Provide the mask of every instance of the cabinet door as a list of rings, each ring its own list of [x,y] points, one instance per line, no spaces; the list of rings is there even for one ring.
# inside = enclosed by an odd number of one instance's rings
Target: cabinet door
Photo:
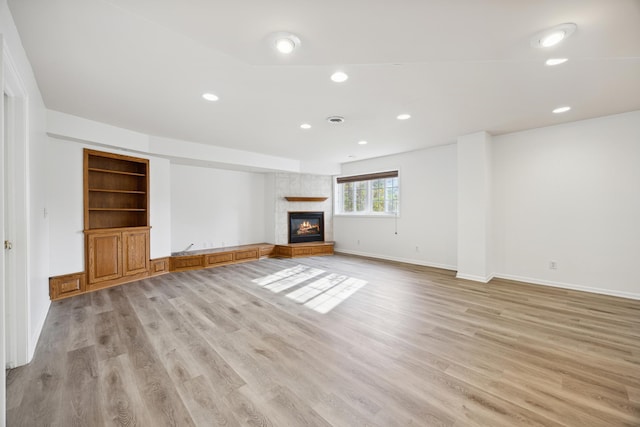
[[[138,230],[134,231],[122,231],[123,245],[123,274],[126,276],[149,272],[149,266],[150,252],[149,243],[149,230]]]
[[[91,234],[87,235],[88,257],[88,269],[89,283],[93,284],[122,277],[122,267],[121,232],[115,232],[109,233]]]

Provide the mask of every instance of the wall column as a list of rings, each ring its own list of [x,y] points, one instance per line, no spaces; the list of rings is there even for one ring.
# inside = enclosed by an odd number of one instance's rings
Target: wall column
[[[458,181],[458,235],[457,262],[458,268],[457,277],[487,283],[493,276],[492,253],[491,237],[492,233],[491,161],[491,135],[483,131],[459,137],[457,143]]]

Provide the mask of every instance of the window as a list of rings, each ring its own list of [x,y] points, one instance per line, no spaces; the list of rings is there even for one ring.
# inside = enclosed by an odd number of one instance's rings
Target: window
[[[384,172],[336,178],[336,204],[335,208],[336,214],[373,215],[397,215],[399,210],[399,194],[398,171]]]

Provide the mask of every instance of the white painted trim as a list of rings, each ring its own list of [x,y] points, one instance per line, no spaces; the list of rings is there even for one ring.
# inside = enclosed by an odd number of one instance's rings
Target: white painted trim
[[[36,347],[45,324],[46,319],[51,305],[51,301],[48,301],[46,311],[44,311],[44,316],[42,316],[33,329],[32,334],[29,340],[29,345],[27,357],[27,363],[30,363],[32,361],[35,351]]]
[[[349,218],[375,218],[398,219],[402,218],[400,214],[365,214],[347,214],[342,213],[338,214],[334,214],[334,217]]]
[[[510,280],[531,284],[540,285],[558,288],[580,291],[618,297],[630,299],[640,300],[640,293],[635,293],[599,288],[590,287],[579,285],[560,282],[549,281],[514,275],[502,274],[494,274],[495,278]]]
[[[10,338],[9,333],[13,334],[13,340],[16,348],[12,355],[14,360],[5,360],[6,364],[18,366],[29,363],[33,355],[35,349],[29,336],[31,328],[30,298],[29,249],[29,181],[28,142],[28,96],[26,87],[20,76],[18,70],[5,42],[3,41],[2,57],[3,77],[2,87],[4,92],[11,96],[15,107],[14,112],[14,134],[12,150],[14,195],[13,230],[15,263],[14,300],[9,302],[14,305],[13,331],[7,330],[6,340]],[[4,150],[4,134],[2,134],[3,143],[0,147]],[[22,222],[16,219],[23,218]]]
[[[474,275],[462,274],[458,272],[456,275],[456,278],[473,281],[484,283],[488,283],[490,281],[494,278],[494,275],[492,274],[487,277],[479,276]]]
[[[4,254],[0,254],[0,366],[6,368],[6,321],[5,306],[6,302],[5,295],[5,289],[6,285],[4,277]],[[6,375],[0,376],[0,425],[4,426],[6,422]],[[4,34],[0,34],[0,49],[2,52],[0,55],[0,86],[4,86],[4,51],[6,46]],[[0,107],[0,141],[4,141],[4,99]],[[0,200],[4,200],[4,185],[3,181],[4,169],[4,161],[0,161]],[[4,214],[3,209],[0,209],[0,224],[4,224]],[[6,3],[2,6],[6,7]],[[1,142],[0,147],[3,148]],[[1,160],[3,155],[0,155]]]
[[[337,253],[347,254],[379,259],[392,261],[410,264],[423,266],[455,271],[458,267],[449,265],[436,263],[432,263],[420,260],[402,258],[398,257],[393,257],[381,255],[343,249],[334,249],[334,252]]]

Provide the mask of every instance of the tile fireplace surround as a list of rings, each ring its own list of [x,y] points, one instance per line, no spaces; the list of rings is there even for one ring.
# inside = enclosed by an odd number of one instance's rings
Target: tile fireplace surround
[[[333,241],[333,211],[332,207],[333,199],[332,176],[302,174],[275,173],[273,185],[274,193],[274,236],[275,244],[288,244],[288,212],[311,211],[324,211],[324,224],[325,241]],[[323,197],[327,197],[326,201],[309,201],[291,202],[286,200],[286,196]]]

